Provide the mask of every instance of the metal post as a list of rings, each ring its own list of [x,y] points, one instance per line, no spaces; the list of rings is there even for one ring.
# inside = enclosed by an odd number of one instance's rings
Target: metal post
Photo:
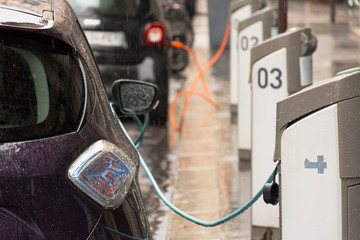
[[[288,26],[287,25],[287,0],[279,0],[279,8],[278,6],[279,12],[279,18],[278,22],[279,27],[278,29],[279,33],[282,33],[286,31]]]
[[[331,0],[330,4],[331,4],[330,8],[331,6],[331,23],[335,23],[335,18],[336,14],[335,7],[335,0]]]

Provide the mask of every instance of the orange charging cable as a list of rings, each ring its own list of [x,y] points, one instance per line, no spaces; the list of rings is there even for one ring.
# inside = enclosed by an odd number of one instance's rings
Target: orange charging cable
[[[191,95],[195,94],[204,98],[212,105],[217,106],[215,100],[213,99],[205,81],[204,74],[219,58],[223,52],[226,46],[229,37],[230,29],[230,21],[226,27],[225,33],[221,44],[217,52],[207,64],[202,68],[201,67],[193,51],[188,47],[182,43],[177,41],[172,41],[172,47],[177,48],[181,48],[188,52],[192,57],[198,69],[198,73],[192,80],[189,88],[180,91],[176,94],[169,107],[169,119],[171,124],[175,130],[180,131],[184,121],[185,115],[189,102]],[[187,94],[182,110],[180,117],[180,125],[177,124],[175,120],[174,113],[175,104],[179,97],[185,94]],[[202,85],[205,92],[205,94],[194,90],[196,83],[199,78],[201,78]]]

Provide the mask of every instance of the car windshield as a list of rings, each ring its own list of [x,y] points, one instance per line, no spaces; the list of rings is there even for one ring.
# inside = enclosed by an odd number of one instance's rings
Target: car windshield
[[[76,13],[81,16],[92,16],[96,15],[103,16],[108,16],[115,15],[121,17],[133,17],[137,16],[147,10],[143,8],[148,8],[148,3],[144,0],[68,0],[70,4],[73,8]]]
[[[0,142],[31,139],[54,135],[72,130],[76,127],[83,104],[84,87],[82,73],[70,47],[64,43],[53,39],[30,34],[8,31],[0,31]]]

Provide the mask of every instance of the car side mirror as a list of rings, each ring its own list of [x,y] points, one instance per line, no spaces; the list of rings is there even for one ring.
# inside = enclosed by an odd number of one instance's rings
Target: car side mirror
[[[157,98],[158,88],[155,84],[137,80],[129,80],[121,79],[115,81],[112,86],[112,97],[114,101],[119,108],[118,110],[125,115],[134,115],[147,113],[156,108],[158,102]]]

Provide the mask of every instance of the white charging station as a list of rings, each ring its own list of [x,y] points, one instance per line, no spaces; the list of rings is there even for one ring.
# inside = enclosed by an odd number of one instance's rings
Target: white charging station
[[[280,186],[280,232],[283,240],[323,239],[330,240],[353,240],[360,239],[360,163],[359,159],[360,151],[360,71],[348,72],[309,87],[278,103],[277,111],[276,144],[274,159],[280,162],[279,174]]]
[[[251,89],[249,81],[251,65],[250,66],[251,48],[261,43],[266,39],[270,38],[277,29],[277,9],[273,8],[265,8],[254,13],[249,17],[238,23],[238,42],[237,44],[238,64],[237,68],[238,72],[237,82],[238,86],[237,93],[237,106],[238,138],[239,160],[250,160],[251,156],[250,152],[251,148]]]
[[[277,102],[302,89],[308,84],[312,82],[312,72],[311,55],[315,51],[317,44],[317,40],[312,34],[310,28],[298,28],[275,36],[252,48],[251,53],[251,76],[250,76],[252,91],[252,149],[251,153],[252,167],[252,193],[256,193],[264,184],[264,178],[274,169],[275,164],[268,159],[273,159],[275,142],[276,124],[276,106]],[[262,201],[255,203],[252,209],[252,236],[260,234],[261,236],[267,228],[271,228],[278,232],[279,224],[279,210],[278,206],[268,206]],[[305,65],[309,69],[305,69],[300,65]]]
[[[237,110],[235,106],[237,105],[237,92],[238,60],[237,52],[238,34],[238,30],[237,32],[238,23],[250,16],[254,12],[261,9],[265,6],[265,0],[237,0],[230,2],[230,21],[231,25],[230,36],[230,86],[231,84],[230,91],[230,103],[233,108],[233,113]]]

